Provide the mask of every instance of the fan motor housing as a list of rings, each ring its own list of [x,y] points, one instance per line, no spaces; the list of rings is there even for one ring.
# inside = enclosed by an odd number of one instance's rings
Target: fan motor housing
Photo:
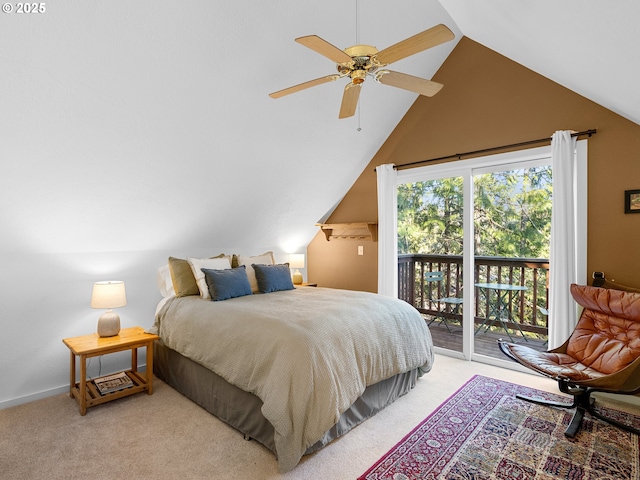
[[[368,45],[355,45],[344,49],[344,52],[353,58],[354,57],[370,57],[378,53],[378,51],[376,47]]]
[[[376,47],[368,45],[356,45],[344,49],[344,52],[352,58],[352,62],[337,64],[337,69],[339,73],[345,75],[349,74],[353,79],[355,71],[372,72],[378,67],[372,64],[371,58],[379,52]],[[359,78],[360,74],[356,74],[355,77]]]

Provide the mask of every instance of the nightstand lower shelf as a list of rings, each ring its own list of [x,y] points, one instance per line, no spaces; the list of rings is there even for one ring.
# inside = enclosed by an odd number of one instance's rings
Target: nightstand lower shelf
[[[146,374],[136,371],[128,370],[124,372],[132,381],[134,385],[114,392],[103,394],[100,393],[92,380],[85,381],[85,395],[84,399],[86,408],[102,404],[114,400],[145,391],[149,391],[150,386],[146,378]],[[79,405],[81,402],[81,383],[77,381],[70,391],[70,396],[78,401]]]

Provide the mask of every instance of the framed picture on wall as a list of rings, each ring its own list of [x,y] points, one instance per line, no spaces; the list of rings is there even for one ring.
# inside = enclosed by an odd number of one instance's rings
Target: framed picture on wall
[[[625,213],[640,213],[640,189],[636,190],[629,190],[625,191]]]

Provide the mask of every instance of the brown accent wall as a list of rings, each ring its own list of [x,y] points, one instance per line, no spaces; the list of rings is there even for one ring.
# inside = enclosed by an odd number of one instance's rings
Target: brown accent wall
[[[446,86],[432,99],[420,95],[330,217],[326,223],[377,221],[377,210],[375,166],[387,163],[399,165],[421,160],[547,137],[557,130],[585,130],[596,128],[598,133],[588,140],[588,271],[604,271],[607,278],[622,284],[640,288],[640,214],[624,214],[624,190],[640,189],[640,126],[465,37],[458,44],[433,79]],[[328,242],[320,232],[308,246],[308,279],[322,286],[369,291],[377,291],[377,243],[367,242],[364,256],[357,256],[358,240],[333,240]]]

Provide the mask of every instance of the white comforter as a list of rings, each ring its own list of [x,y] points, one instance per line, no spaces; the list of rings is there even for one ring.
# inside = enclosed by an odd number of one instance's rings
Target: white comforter
[[[308,447],[317,442],[338,420],[340,415],[362,394],[366,387],[397,374],[418,368],[424,373],[431,369],[433,358],[431,337],[423,319],[413,307],[402,301],[370,293],[321,288],[301,288],[293,290],[254,295],[218,302],[192,297],[172,298],[158,311],[154,328],[167,346],[210,369],[234,385],[259,397],[263,401],[262,414],[274,427],[279,469],[284,472],[294,468]]]

